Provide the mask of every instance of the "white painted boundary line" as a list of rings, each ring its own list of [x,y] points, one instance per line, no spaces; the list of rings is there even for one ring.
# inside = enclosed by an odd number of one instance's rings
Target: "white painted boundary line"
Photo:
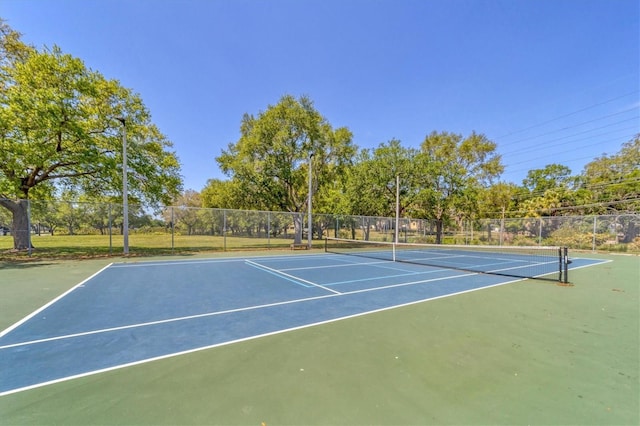
[[[214,348],[297,330],[330,323],[375,313],[408,306],[425,302],[463,294],[514,283],[525,279],[515,279],[509,281],[424,299],[414,301],[360,313],[290,328],[230,341],[147,359],[66,377],[21,388],[0,392],[0,397],[46,386],[71,380],[129,367],[197,352]],[[277,305],[301,302],[309,300],[327,298],[404,286],[474,275],[478,273],[469,273],[460,275],[412,282],[354,291],[348,293],[324,295],[311,298],[280,302],[274,304],[250,307],[233,310],[204,314],[200,316],[212,316],[235,311],[248,310]],[[0,337],[12,330],[86,282],[113,264],[109,264],[94,274],[22,320],[0,333]],[[126,326],[122,328],[130,328],[147,325],[151,325],[151,323]],[[598,260],[602,263],[609,263],[613,260],[589,259],[587,260]],[[85,333],[86,334],[105,332],[100,330]],[[576,269],[593,266],[594,264],[573,268]],[[176,321],[181,319],[175,319],[163,320],[162,322]],[[61,336],[56,339],[60,339],[71,336]]]
[[[326,253],[306,253],[308,254],[288,255],[284,254],[280,256],[269,255],[259,256],[261,255],[238,257],[226,257],[203,259],[175,260],[153,261],[147,261],[125,262],[113,263],[113,267],[118,268],[129,268],[155,266],[170,266],[181,265],[204,264],[213,263],[236,262],[243,262],[247,259],[274,260],[285,260],[289,261],[304,260],[309,257],[326,257]]]
[[[87,282],[92,279],[111,266],[114,263],[110,263],[92,275],[71,288],[51,301],[8,328],[0,332],[0,337],[2,337],[19,326],[35,316],[70,293]]]
[[[321,285],[286,273],[266,266],[252,261],[246,258],[245,263],[257,269],[268,272],[273,274],[284,278],[291,281],[305,283],[310,285],[314,287],[317,287],[330,292],[337,294],[342,294],[337,291]]]
[[[473,273],[461,274],[463,275],[443,277],[389,285],[364,289],[341,293],[335,291],[331,294],[291,300],[266,304],[206,313],[188,316],[171,318],[167,319],[116,327],[95,330],[91,331],[22,342],[0,346],[0,350],[5,349],[59,340],[69,339],[77,337],[143,327],[161,324],[215,316],[279,306],[304,302],[339,296],[376,291],[405,286],[414,285],[457,278],[479,274]]]
[[[589,264],[585,265],[572,267],[570,265],[569,269],[570,271],[599,265],[602,264],[613,262],[614,261],[610,259],[606,259],[586,258],[573,258],[576,259],[580,259],[592,261],[596,262],[597,261],[598,263]]]
[[[222,258],[218,259],[206,259],[180,260],[156,261],[128,262],[114,263],[113,268],[128,268],[145,267],[168,266],[173,266],[216,263],[233,262],[240,262],[245,259],[240,258]]]
[[[3,346],[0,346],[0,350],[15,347],[25,346],[53,341],[104,333],[144,327],[162,324],[184,321],[221,315],[260,309],[308,301],[337,296],[334,294],[329,295],[325,295],[266,304],[206,313],[166,319],[122,326],[108,328],[47,338],[16,343]]]
[[[214,348],[233,344],[307,328],[371,314],[416,304],[471,292],[484,289],[508,284],[523,280],[515,280],[482,287],[419,300],[350,315],[346,316],[290,328],[234,340],[165,355],[142,360],[97,370],[32,385],[0,393],[0,397],[71,380],[138,365],[188,354]],[[349,294],[358,293],[421,283],[426,282],[448,279],[477,274],[466,274],[457,276],[392,285],[373,289],[360,290],[339,295],[334,294],[305,299],[296,300],[282,303],[294,303],[300,301],[333,297]],[[255,309],[255,307],[245,309]]]

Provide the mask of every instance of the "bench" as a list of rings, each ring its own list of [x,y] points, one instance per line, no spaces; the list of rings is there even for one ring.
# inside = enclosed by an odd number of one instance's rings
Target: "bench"
[[[291,250],[306,250],[309,248],[307,243],[292,243],[290,246]]]

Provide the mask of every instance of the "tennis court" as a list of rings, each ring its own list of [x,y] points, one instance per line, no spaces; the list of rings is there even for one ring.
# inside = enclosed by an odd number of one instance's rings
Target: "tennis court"
[[[340,254],[326,253],[289,256],[268,256],[153,262],[126,262],[110,264],[32,314],[0,333],[0,396],[142,363],[338,320],[505,284],[521,279],[500,274],[504,269],[515,275],[518,267],[529,272],[532,263],[552,266],[541,277],[556,274],[558,258],[527,260],[514,254],[489,255],[467,254],[463,261],[465,270]],[[603,263],[599,259],[577,258],[568,266],[572,269]],[[459,253],[447,253],[448,259],[464,257]],[[496,273],[485,273],[482,268]]]

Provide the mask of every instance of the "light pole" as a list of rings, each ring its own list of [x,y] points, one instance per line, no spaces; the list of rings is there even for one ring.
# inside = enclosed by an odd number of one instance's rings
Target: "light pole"
[[[307,222],[308,228],[308,249],[311,249],[312,245],[312,159],[314,155],[312,152],[309,156],[308,173],[308,224]]]
[[[129,232],[128,217],[128,200],[127,155],[126,121],[124,117],[116,117],[117,120],[120,121],[123,127],[122,137],[123,157],[123,183],[122,185],[123,191],[123,249],[124,255],[128,255],[129,251],[128,232]]]
[[[400,176],[396,174],[396,206],[395,219],[395,223],[394,242],[397,243],[399,242],[399,226],[400,206],[400,202],[399,198],[400,194]]]

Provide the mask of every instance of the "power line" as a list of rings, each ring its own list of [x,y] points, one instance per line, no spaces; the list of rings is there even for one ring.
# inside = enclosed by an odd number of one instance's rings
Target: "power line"
[[[539,160],[540,159],[555,156],[566,153],[574,152],[575,148],[568,150],[562,151],[558,151],[544,155],[539,155],[534,158],[526,160],[515,162],[510,163],[510,165],[514,165],[523,164]],[[590,147],[598,145],[605,143],[612,142],[620,138],[616,138],[614,139],[610,139],[604,140],[600,139],[593,143],[580,145],[581,149]],[[588,156],[584,157],[574,157],[568,161],[564,161],[564,163],[570,162],[574,162],[578,160],[593,158],[592,156]],[[540,146],[539,145],[534,148],[522,151],[517,153],[523,153],[534,150],[539,150]],[[622,137],[628,138],[632,138],[635,134],[635,133]],[[524,171],[524,169],[520,169],[516,170],[511,170],[511,172],[520,171]],[[600,135],[595,136],[604,136],[605,134]],[[592,139],[590,137],[585,139]]]
[[[509,142],[509,146],[510,145],[532,140],[543,136],[547,136],[551,134],[556,133],[596,122],[602,120],[626,113],[630,111],[636,110],[640,110],[640,107],[634,105],[633,107],[614,113],[603,116],[583,122],[574,125],[561,128],[537,135],[532,136],[521,139],[515,141]],[[628,119],[619,121],[614,123],[599,127],[600,128],[611,126],[611,125],[638,119],[639,117],[635,116]]]
[[[580,185],[575,188],[564,188],[571,192],[574,192],[581,189],[586,190],[604,190],[609,187],[632,184],[637,182],[640,183],[640,177],[638,178],[634,178],[616,181],[601,182],[601,183],[585,185]],[[544,196],[547,190],[541,191],[532,191],[525,194],[518,194],[516,195],[523,195],[517,199],[523,201]],[[556,187],[552,189],[560,188],[561,187]]]
[[[523,129],[517,130],[504,135],[497,138],[497,139],[501,139],[515,134],[524,132],[553,122],[591,109],[596,107],[601,106],[606,104],[640,92],[640,90],[635,90],[625,94],[614,97],[602,102],[597,103],[570,113],[559,116],[530,126]]]
[[[598,130],[605,129],[605,128],[626,122],[636,118],[635,116],[631,119],[623,120],[588,130],[548,140],[545,142],[536,143],[534,147],[512,151],[507,151],[502,154],[515,154],[538,150],[542,146],[546,145],[566,139],[579,136]],[[631,135],[622,137],[631,138],[640,130],[636,125],[612,130],[608,132],[577,139],[578,140],[567,141],[563,143],[563,145],[584,140],[607,135],[627,130],[633,129],[634,131]]]
[[[528,213],[532,211],[539,212],[546,212],[561,211],[581,209],[587,208],[602,207],[606,207],[614,205],[624,204],[636,202],[640,202],[640,197],[623,200],[608,201],[578,205],[567,206],[557,207],[539,208],[526,210],[508,210],[508,213],[513,214],[524,214]],[[487,212],[484,214],[491,215],[495,215],[502,214],[502,211],[494,211],[492,212]]]

